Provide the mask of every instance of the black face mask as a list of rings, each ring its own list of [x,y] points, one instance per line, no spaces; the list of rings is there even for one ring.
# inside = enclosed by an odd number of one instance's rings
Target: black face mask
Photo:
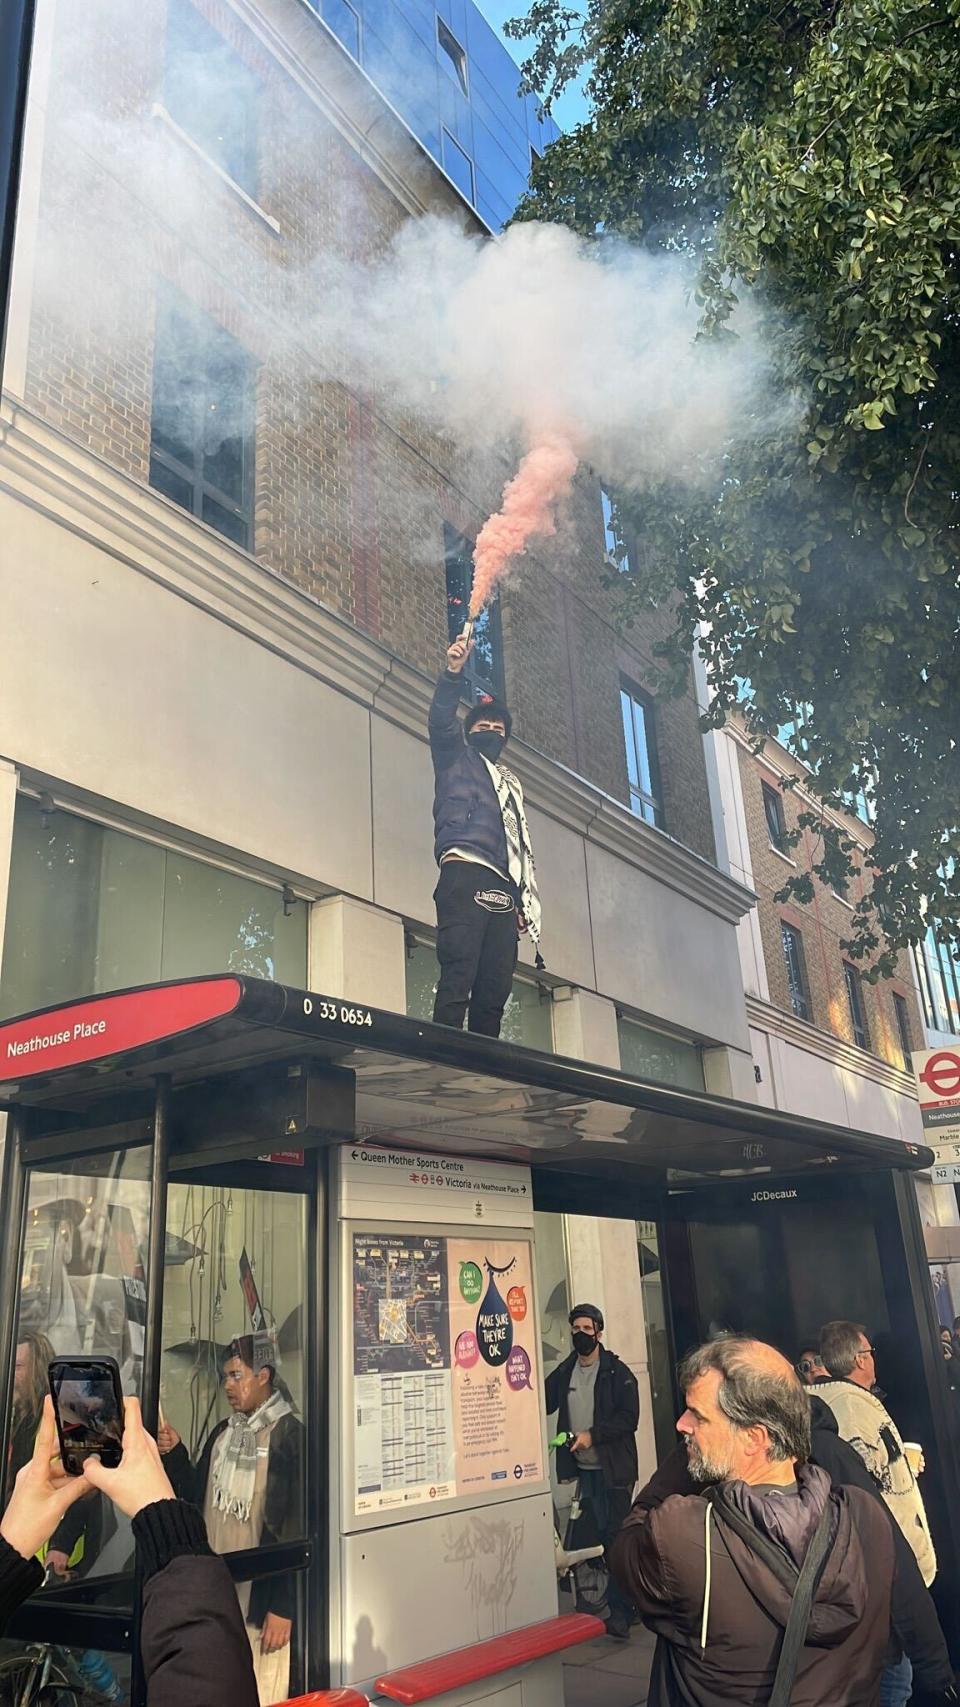
[[[466,737],[468,745],[490,762],[496,762],[505,746],[505,737],[497,732],[489,730],[471,731]]]
[[[589,1356],[595,1349],[598,1343],[596,1335],[579,1329],[572,1334],[572,1343],[577,1354],[583,1357]]]

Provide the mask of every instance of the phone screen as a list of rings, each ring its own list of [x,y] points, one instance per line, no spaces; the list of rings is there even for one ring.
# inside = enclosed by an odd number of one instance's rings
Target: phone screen
[[[80,1360],[73,1362],[59,1360],[51,1365],[50,1376],[65,1468],[75,1474],[85,1458],[96,1455],[108,1466],[115,1467],[119,1462],[122,1450],[123,1420],[116,1392],[117,1377],[114,1368],[104,1361]]]

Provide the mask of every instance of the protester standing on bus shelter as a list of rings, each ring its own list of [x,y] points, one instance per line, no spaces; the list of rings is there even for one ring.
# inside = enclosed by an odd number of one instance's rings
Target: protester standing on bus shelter
[[[511,731],[511,714],[504,704],[489,698],[472,707],[460,725],[461,674],[474,645],[460,637],[448,648],[446,669],[438,681],[429,713],[428,727],[435,777],[435,855],[441,871],[434,897],[437,915],[437,957],[441,968],[433,1015],[434,1021],[461,1029],[466,1014],[469,1030],[497,1038],[516,967],[519,935],[528,933],[536,947],[540,940],[540,901],[521,784],[500,758]]]

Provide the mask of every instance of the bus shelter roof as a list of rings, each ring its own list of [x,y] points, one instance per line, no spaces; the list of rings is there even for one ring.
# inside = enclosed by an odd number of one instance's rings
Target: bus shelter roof
[[[109,1108],[167,1075],[174,1092],[212,1078],[274,1064],[299,1063],[353,1088],[348,1119],[343,1097],[331,1099],[338,1112],[330,1129],[311,1132],[311,1141],[380,1143],[410,1149],[506,1160],[608,1180],[624,1177],[678,1188],[713,1181],[930,1167],[934,1156],[924,1146],[806,1119],[753,1104],[643,1081],[626,1073],[423,1022],[403,1015],[246,976],[220,974],[99,995],[0,1022],[0,1107],[46,1109],[55,1121],[110,1119]]]

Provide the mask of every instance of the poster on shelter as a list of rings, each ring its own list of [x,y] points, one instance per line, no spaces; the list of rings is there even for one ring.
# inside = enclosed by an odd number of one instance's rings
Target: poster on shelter
[[[448,1286],[452,1356],[453,1423],[458,1495],[494,1489],[506,1482],[538,1482],[544,1477],[541,1424],[539,1334],[533,1299],[530,1242],[516,1239],[493,1240],[472,1238],[447,1240]]]
[[[395,1230],[388,1233],[353,1232],[353,1345],[354,1509],[357,1516],[502,1489],[505,1483],[543,1480],[538,1333],[533,1305],[531,1244],[523,1239],[453,1239]]]

